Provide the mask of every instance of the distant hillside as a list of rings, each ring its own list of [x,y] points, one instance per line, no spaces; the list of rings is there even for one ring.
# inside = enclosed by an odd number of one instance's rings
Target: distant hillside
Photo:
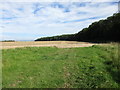
[[[103,42],[116,41],[114,42],[118,41],[116,42],[120,41],[120,35],[119,37],[120,33],[120,13],[116,13],[118,14],[114,14],[113,16],[106,18],[108,19],[97,21],[99,22],[95,22],[88,26],[90,27],[86,28],[85,28],[81,31],[75,34],[62,35],[58,36],[49,37],[39,38],[34,41],[53,41],[58,40],[56,41],[60,40],[75,41],[81,41],[96,42]]]

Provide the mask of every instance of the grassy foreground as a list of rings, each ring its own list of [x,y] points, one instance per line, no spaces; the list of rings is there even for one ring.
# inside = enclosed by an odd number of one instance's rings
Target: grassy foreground
[[[2,50],[2,54],[3,72],[2,71],[3,79],[3,88],[119,88],[120,86],[120,80],[118,76],[119,74],[120,76],[120,64],[118,52],[118,48],[119,48],[117,44],[113,45],[107,46],[94,46],[90,47],[72,48],[66,48],[46,47],[32,47],[22,48],[10,49]]]

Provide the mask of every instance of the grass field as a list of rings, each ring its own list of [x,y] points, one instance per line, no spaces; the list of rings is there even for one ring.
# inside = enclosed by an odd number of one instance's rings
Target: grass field
[[[119,49],[118,44],[111,44],[113,45],[100,46],[96,46],[96,45],[89,47],[66,48],[48,47],[28,47],[24,48],[8,49],[3,49],[2,52],[2,66],[3,66],[2,70],[3,88],[119,88],[120,86],[120,81],[119,77],[120,73],[120,63],[119,59],[118,50]]]

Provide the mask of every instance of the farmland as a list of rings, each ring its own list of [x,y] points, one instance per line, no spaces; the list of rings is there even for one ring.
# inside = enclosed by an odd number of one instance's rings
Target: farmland
[[[54,47],[63,48],[78,47],[88,47],[91,46],[96,44],[86,42],[82,42],[70,41],[36,41],[38,42],[30,41],[23,41],[19,42],[21,41],[18,41],[14,42],[0,42],[0,45],[2,45],[1,48],[6,49],[12,48],[27,47]]]
[[[1,5],[0,11],[2,16],[0,19],[1,23],[0,27],[3,32],[0,36],[0,88],[33,88],[120,88],[120,77],[119,79],[120,73],[120,13],[119,8],[120,2],[115,1],[111,0],[111,2],[94,2],[92,0],[89,2],[72,2],[74,1],[66,2],[62,2],[56,1],[50,2],[44,3],[46,2],[28,2],[24,3],[20,2],[21,3],[15,2],[4,2],[0,3]]]
[[[45,47],[28,47],[9,49],[10,48],[2,49],[2,67],[3,65],[2,71],[3,69],[2,75],[3,83],[2,81],[3,88],[119,88],[120,86],[120,80],[118,76],[120,73],[120,64],[118,52],[119,46],[118,44],[100,45],[92,45],[89,47],[76,47],[72,48],[70,47],[68,48],[64,47],[58,48],[55,43],[51,42],[52,47],[49,46]],[[77,42],[66,42],[69,43],[69,44],[74,43],[74,44]],[[56,42],[61,46],[60,41]],[[86,44],[82,42],[81,44],[87,45]],[[67,43],[65,42],[64,42],[65,45]]]

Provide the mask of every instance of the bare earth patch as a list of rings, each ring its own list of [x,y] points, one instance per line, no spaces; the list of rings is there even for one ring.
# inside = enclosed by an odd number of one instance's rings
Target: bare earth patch
[[[97,44],[85,42],[70,41],[36,41],[38,42],[32,41],[18,41],[14,42],[0,42],[0,49],[5,49],[14,48],[29,47],[52,47],[65,48],[80,47],[88,47],[93,45],[97,45]]]

